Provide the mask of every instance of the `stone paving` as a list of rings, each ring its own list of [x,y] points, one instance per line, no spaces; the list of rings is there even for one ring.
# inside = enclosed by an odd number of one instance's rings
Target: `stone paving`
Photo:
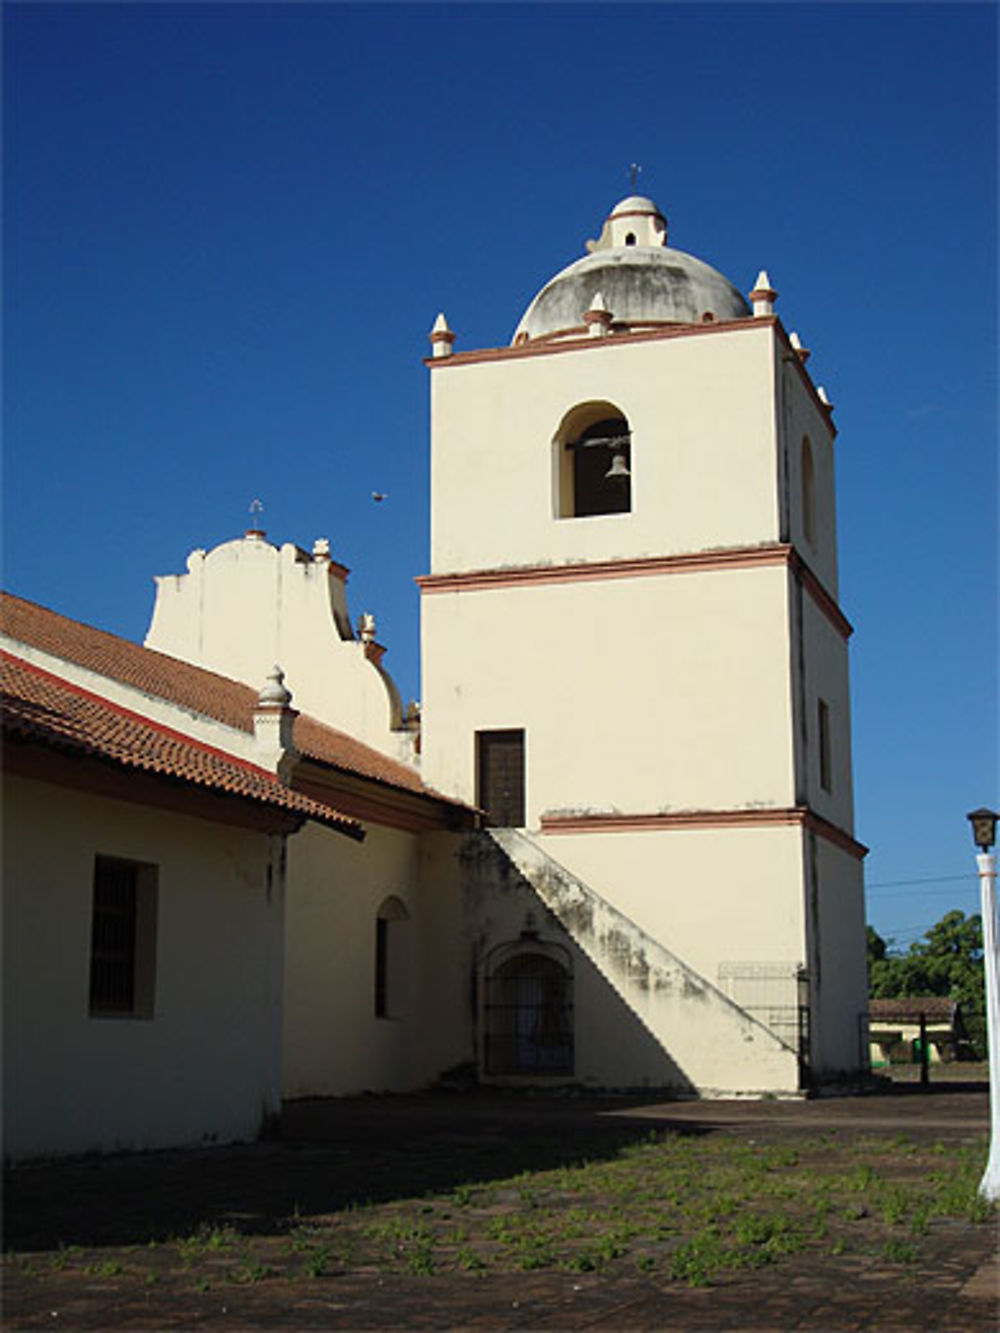
[[[872,1256],[796,1254],[757,1272],[724,1277],[708,1288],[692,1288],[654,1276],[554,1272],[478,1275],[393,1276],[372,1271],[345,1271],[303,1283],[274,1280],[200,1293],[168,1283],[153,1289],[66,1271],[30,1280],[11,1270],[4,1291],[4,1329],[477,1329],[962,1330],[995,1330],[1000,1324],[997,1226],[953,1221],[935,1227],[924,1240],[920,1264],[905,1268]],[[217,1193],[246,1206],[248,1219],[266,1181],[269,1208],[284,1207],[288,1190],[302,1196],[316,1153],[370,1151],[381,1142],[407,1145],[415,1160],[444,1138],[477,1142],[543,1132],[568,1139],[597,1125],[634,1128],[637,1134],[668,1125],[689,1133],[745,1134],[759,1141],[787,1141],[826,1129],[854,1133],[896,1132],[947,1141],[983,1136],[989,1118],[985,1092],[940,1087],[873,1096],[781,1102],[662,1102],[587,1098],[571,1099],[417,1097],[297,1103],[287,1109],[283,1142],[206,1151],[165,1153],[26,1168],[15,1172],[8,1188],[7,1245],[16,1249],[45,1248],[56,1236],[95,1246],[136,1242],[153,1215],[169,1230],[183,1224],[193,1197],[200,1208]]]

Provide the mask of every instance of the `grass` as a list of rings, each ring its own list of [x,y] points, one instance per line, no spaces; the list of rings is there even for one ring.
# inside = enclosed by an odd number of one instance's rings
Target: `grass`
[[[441,1274],[484,1275],[548,1271],[568,1273],[640,1272],[695,1287],[711,1284],[725,1274],[783,1263],[790,1255],[866,1255],[903,1266],[918,1264],[927,1235],[945,1218],[983,1224],[993,1213],[976,1195],[983,1155],[982,1143],[918,1144],[899,1134],[858,1138],[818,1135],[790,1146],[719,1134],[696,1137],[661,1132],[628,1144],[576,1164],[459,1182],[445,1191],[338,1208],[305,1219],[298,1210],[255,1234],[243,1234],[232,1225],[204,1224],[184,1235],[139,1246],[84,1250],[74,1246],[7,1259],[8,1268],[33,1283],[76,1275],[109,1283],[129,1281],[204,1293],[227,1284],[250,1285],[277,1279],[295,1283],[327,1282],[346,1270],[430,1277]]]

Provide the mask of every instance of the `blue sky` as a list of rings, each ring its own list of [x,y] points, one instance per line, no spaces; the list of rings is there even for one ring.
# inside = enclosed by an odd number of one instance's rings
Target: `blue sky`
[[[842,606],[851,620],[857,834],[868,846],[869,920],[904,945],[950,908],[978,910],[966,810],[997,803],[997,9],[993,4],[354,5],[8,3],[4,7],[4,586],[73,616],[141,641],[151,611],[154,574],[181,572],[188,552],[240,534],[258,496],[270,538],[307,545],[322,534],[351,569],[351,611],[373,610],[404,696],[419,696],[417,575],[428,570],[428,329],[443,308],[462,348],[505,344],[534,291],[582,250],[641,162],[640,187],[668,213],[671,243],[713,264],[746,292],[763,266],[779,291],[778,313],[814,353],[809,367],[836,405]]]

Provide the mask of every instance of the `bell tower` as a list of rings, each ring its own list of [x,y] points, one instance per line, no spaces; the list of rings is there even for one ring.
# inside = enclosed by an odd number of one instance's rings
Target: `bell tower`
[[[494,825],[519,827],[534,844],[748,1012],[781,1009],[811,1078],[839,1076],[863,1067],[866,1001],[862,857],[853,829],[847,644],[851,628],[838,605],[832,407],[807,370],[808,352],[775,315],[776,292],[761,271],[747,300],[720,272],[667,243],[667,218],[651,200],[633,195],[617,204],[585,254],[553,277],[529,304],[508,347],[457,352],[443,316],[435,326],[431,359],[431,571],[422,579],[424,776],[430,784],[478,805]]]

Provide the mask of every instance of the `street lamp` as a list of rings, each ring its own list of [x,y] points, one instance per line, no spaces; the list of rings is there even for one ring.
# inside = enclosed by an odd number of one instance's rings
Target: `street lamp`
[[[985,978],[985,997],[989,1067],[991,1122],[990,1148],[986,1167],[979,1189],[980,1196],[990,1201],[1000,1200],[1000,983],[998,979],[1000,963],[995,894],[996,863],[992,850],[996,840],[997,812],[981,808],[968,814],[975,844],[979,850],[977,865],[980,880]]]

